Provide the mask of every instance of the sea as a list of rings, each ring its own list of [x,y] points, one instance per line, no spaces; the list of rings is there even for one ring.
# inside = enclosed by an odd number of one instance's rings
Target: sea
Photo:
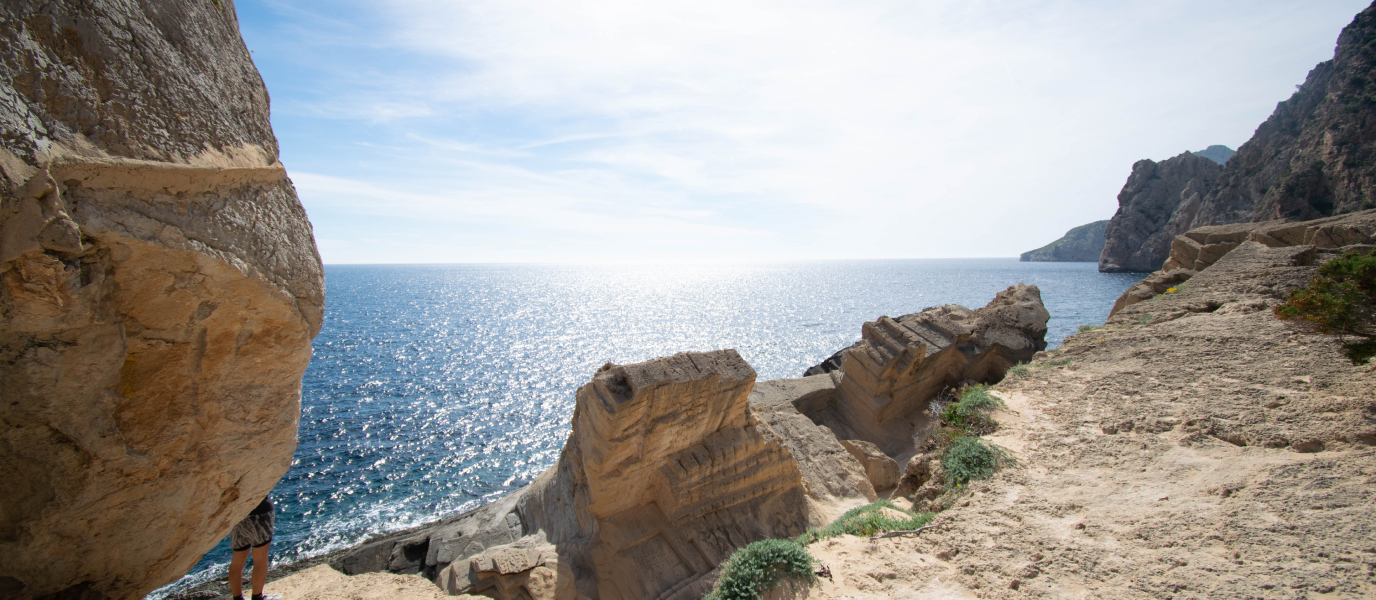
[[[326,314],[304,377],[298,448],[290,468],[271,494],[277,513],[271,560],[292,562],[353,545],[374,535],[404,529],[470,510],[524,485],[555,462],[570,430],[575,393],[605,363],[627,364],[683,352],[734,348],[757,371],[759,380],[801,376],[804,370],[859,339],[862,323],[948,303],[980,308],[1006,287],[1021,282],[1038,286],[1051,316],[1047,339],[1052,348],[1083,324],[1103,324],[1115,299],[1143,274],[1101,274],[1094,263],[1036,263],[1005,259],[931,259],[660,266],[446,265],[326,265]],[[225,575],[230,555],[227,538],[203,557],[187,576],[151,594],[154,599]]]

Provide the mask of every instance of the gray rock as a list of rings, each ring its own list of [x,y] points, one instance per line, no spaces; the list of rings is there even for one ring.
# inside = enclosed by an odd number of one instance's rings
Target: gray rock
[[[1020,254],[1020,262],[1098,262],[1105,244],[1105,233],[1109,220],[1103,220],[1072,228],[1061,238],[1041,248]]]
[[[1221,165],[1225,165],[1230,158],[1236,154],[1236,151],[1224,145],[1212,145],[1204,150],[1191,152],[1194,154],[1211,160]]]
[[[1217,188],[1210,191],[1187,229],[1203,226],[1282,219],[1302,221],[1376,208],[1376,102],[1376,55],[1371,54],[1369,42],[1376,34],[1376,5],[1363,10],[1340,34],[1333,59],[1317,65],[1290,98],[1278,104],[1272,115],[1258,127],[1252,138],[1241,146],[1225,170]]]
[[[1099,260],[1099,271],[1104,272],[1149,272],[1158,269],[1169,254],[1172,238],[1185,232],[1199,208],[1202,198],[1213,186],[1224,168],[1214,161],[1187,152],[1159,163],[1149,160],[1138,161],[1118,197],[1119,208],[1107,226],[1105,244]]]

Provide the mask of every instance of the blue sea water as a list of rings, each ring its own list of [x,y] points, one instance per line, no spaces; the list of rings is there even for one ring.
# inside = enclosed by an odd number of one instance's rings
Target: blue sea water
[[[938,260],[843,261],[723,266],[327,265],[325,321],[304,379],[298,448],[291,467],[271,495],[277,507],[277,534],[272,546],[273,561],[295,561],[357,543],[375,534],[403,529],[470,509],[526,484],[555,461],[569,432],[575,392],[605,362],[627,364],[681,352],[734,348],[757,370],[760,380],[793,377],[859,338],[861,324],[882,315],[896,316],[943,304],[982,307],[999,291],[1019,281],[1039,286],[1051,316],[1047,339],[1054,346],[1080,324],[1102,324],[1115,299],[1141,275],[1097,273],[1094,263],[1024,263],[1011,259],[944,259]],[[206,555],[187,577],[154,593],[159,596],[224,574],[230,553],[226,540]]]

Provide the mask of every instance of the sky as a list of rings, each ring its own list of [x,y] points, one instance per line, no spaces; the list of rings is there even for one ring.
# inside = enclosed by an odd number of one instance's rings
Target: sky
[[[1339,32],[1367,3],[1347,0],[1140,1],[930,0],[913,2],[692,0],[643,2],[500,0],[238,0],[241,31],[268,88],[281,157],[308,213],[325,263],[637,263],[977,257],[1012,257],[1050,242],[1074,226],[1111,217],[1133,163],[1221,144],[1237,149],[1320,61],[1331,59]]]

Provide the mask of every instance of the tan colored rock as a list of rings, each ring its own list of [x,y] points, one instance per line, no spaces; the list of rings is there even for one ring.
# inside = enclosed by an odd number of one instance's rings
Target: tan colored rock
[[[561,600],[583,597],[607,600],[640,598],[697,599],[711,589],[714,569],[736,549],[758,539],[796,536],[805,529],[810,509],[799,464],[778,437],[757,422],[747,403],[756,375],[734,350],[687,353],[627,366],[606,365],[578,391],[572,432],[557,464],[525,488],[483,508],[439,524],[375,540],[340,560],[358,567],[435,569],[437,583],[451,593],[479,592],[501,598],[548,593],[552,576],[554,597]],[[428,548],[424,566],[397,560],[407,546]]]
[[[842,445],[828,428],[815,424],[800,412],[798,405],[805,408],[831,405],[835,398],[835,384],[831,375],[817,375],[796,379],[773,380],[757,383],[749,397],[752,412],[761,420],[761,430],[767,437],[773,436],[790,451],[802,472],[804,487],[809,498],[825,505],[817,508],[818,515],[835,512],[834,508],[878,499],[875,490],[863,467]],[[820,516],[816,525],[823,525],[831,520]]]
[[[931,503],[945,492],[945,472],[940,462],[940,452],[933,451],[913,456],[906,464],[897,489],[892,493],[896,497],[910,498],[912,502],[912,510],[919,512],[925,512],[938,510]]]
[[[927,410],[929,401],[947,388],[954,388],[966,381],[998,381],[1012,365],[1032,359],[1032,355],[1045,348],[1044,336],[1049,315],[1041,301],[1038,287],[1018,284],[998,294],[986,307],[973,311],[957,305],[945,305],[895,319],[883,317],[862,327],[862,342],[846,351],[836,398],[831,404],[809,407],[804,413],[816,423],[829,427],[839,438],[870,441],[888,456],[905,458],[915,452],[933,425]]]
[[[63,3],[16,0],[0,7],[0,41],[7,59],[0,64],[0,218],[0,480],[7,482],[0,510],[0,594],[7,598],[70,597],[136,598],[184,574],[265,496],[288,467],[295,445],[301,380],[323,309],[323,274],[307,218],[279,161],[269,121],[266,91],[243,47],[231,3],[115,0]]]
[[[885,454],[874,444],[863,440],[840,440],[840,444],[859,462],[863,465],[867,478],[876,490],[888,490],[897,486],[899,481],[899,469],[896,461]]]
[[[1129,289],[1118,299],[1110,313],[1110,319],[1126,307],[1155,297],[1189,280],[1247,242],[1254,242],[1270,248],[1312,247],[1316,250],[1334,250],[1360,247],[1376,243],[1376,209],[1302,222],[1293,222],[1281,220],[1255,223],[1239,223],[1196,228],[1176,237],[1171,246],[1171,253],[1160,271],[1152,273]]]

